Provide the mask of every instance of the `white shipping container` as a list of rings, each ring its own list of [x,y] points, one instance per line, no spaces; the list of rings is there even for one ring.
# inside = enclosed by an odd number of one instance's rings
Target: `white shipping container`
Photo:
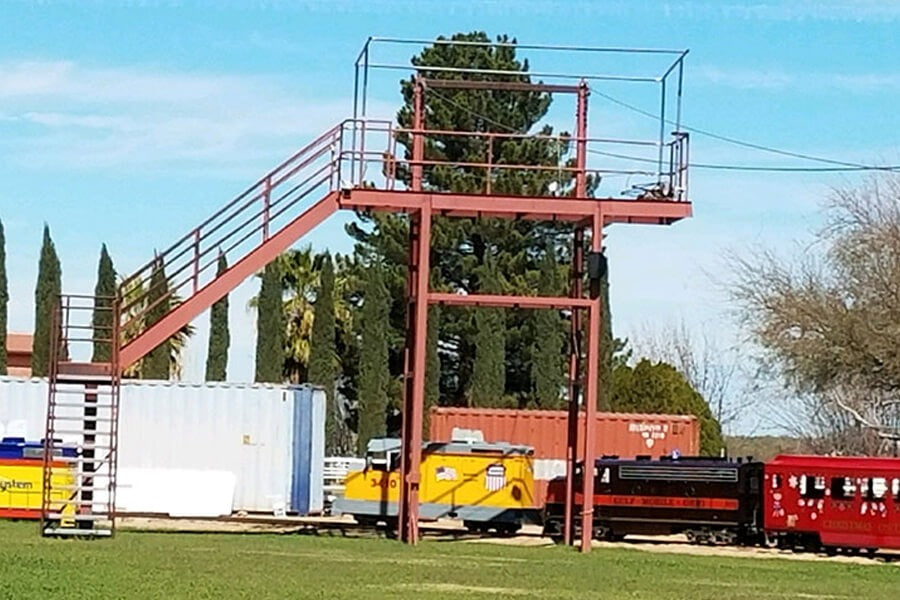
[[[198,480],[219,474],[218,480],[227,484],[204,487],[219,490],[210,503],[221,506],[223,495],[228,493],[227,481],[233,481],[232,511],[279,512],[283,510],[306,514],[321,512],[324,448],[325,392],[308,386],[250,385],[222,383],[196,384],[156,381],[128,381],[122,383],[120,400],[118,509],[151,512],[147,507],[160,507],[159,512],[174,513],[179,488],[185,490],[180,496],[195,495],[204,488],[186,490],[181,482],[190,481],[190,471],[198,472]],[[0,435],[23,437],[33,441],[43,439],[46,412],[47,380],[4,377],[0,379]],[[159,489],[168,480],[173,488],[162,494]]]

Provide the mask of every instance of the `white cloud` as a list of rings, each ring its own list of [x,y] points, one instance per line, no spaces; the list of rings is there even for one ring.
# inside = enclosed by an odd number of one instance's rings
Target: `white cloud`
[[[690,77],[707,83],[740,89],[780,89],[795,83],[797,77],[777,70],[763,70],[732,68],[722,68],[711,66],[701,66],[693,68]]]
[[[834,90],[844,92],[866,93],[893,92],[900,90],[900,73],[831,73],[827,72],[811,73],[791,73],[776,69],[759,69],[735,67],[721,67],[705,65],[692,68],[690,76],[692,81],[743,90],[762,90],[779,91],[790,88],[808,93],[820,90]]]
[[[0,63],[0,98],[4,102],[2,146],[19,167],[44,168],[48,166],[85,168],[173,166],[202,162],[206,168],[241,166],[256,171],[269,165],[274,155],[299,147],[315,135],[350,115],[351,107],[347,99],[308,97],[276,77],[219,75],[212,73],[169,72],[157,69],[93,67],[65,61],[15,61]],[[391,115],[393,107],[377,103],[369,106],[373,115]],[[261,157],[262,164],[251,164],[254,157]]]

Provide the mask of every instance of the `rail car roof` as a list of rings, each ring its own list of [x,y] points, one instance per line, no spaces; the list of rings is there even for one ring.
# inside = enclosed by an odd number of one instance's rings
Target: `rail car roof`
[[[504,443],[464,442],[423,442],[423,449],[430,452],[461,453],[501,453],[505,455],[515,454],[528,455],[533,454],[533,448],[529,446]],[[366,452],[375,453],[399,451],[401,447],[401,440],[397,438],[374,438],[369,441]]]
[[[596,459],[596,464],[611,465],[609,464],[626,465],[657,466],[661,465],[670,466],[699,466],[731,467],[736,468],[754,461],[739,460],[727,458],[707,457],[651,458],[624,458],[602,457]]]
[[[868,469],[900,471],[900,458],[870,457],[830,456],[806,455],[778,455],[766,464],[771,466],[813,469]]]

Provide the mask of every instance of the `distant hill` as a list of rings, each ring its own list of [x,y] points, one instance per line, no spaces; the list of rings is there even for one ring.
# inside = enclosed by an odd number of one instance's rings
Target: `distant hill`
[[[755,460],[767,461],[779,454],[794,454],[810,452],[804,440],[785,436],[729,436],[725,438],[729,456],[736,457],[743,457],[752,456]]]

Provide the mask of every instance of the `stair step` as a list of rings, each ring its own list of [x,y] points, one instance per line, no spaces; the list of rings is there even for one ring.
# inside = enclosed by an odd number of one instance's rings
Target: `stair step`
[[[106,498],[102,498],[99,494],[95,494],[99,497],[91,499],[82,499],[80,495],[84,492],[89,492],[93,491],[98,492],[102,491],[105,495],[108,491],[107,487],[96,490],[72,490],[68,499],[63,500],[53,499],[50,506],[48,508],[52,510],[58,511],[65,507],[72,507],[79,510],[79,512],[83,512],[83,509],[90,509],[94,504],[101,505],[109,504]],[[61,491],[54,487],[51,492]],[[102,510],[98,512],[106,512],[106,510]]]
[[[103,456],[96,457],[60,457],[53,459],[57,462],[61,462],[71,464],[82,464],[91,463],[101,465],[109,462],[109,457]]]
[[[89,510],[90,512],[85,514],[109,514],[112,506],[109,502],[105,502],[89,500],[83,501],[75,499],[63,502],[54,502],[48,510],[58,513],[64,507],[72,507],[77,514]]]
[[[43,536],[66,536],[99,537],[109,537],[113,534],[111,529],[99,529],[95,528],[89,529],[80,529],[72,527],[48,527],[43,530]]]
[[[53,519],[66,519],[76,521],[106,521],[110,520],[110,514],[68,514],[56,512],[50,512],[46,514],[46,518]]]
[[[86,435],[103,436],[108,437],[112,435],[112,432],[105,431],[99,430],[72,430],[56,429],[54,428],[50,430],[53,434],[76,435]]]
[[[54,381],[55,385],[75,385],[84,386],[88,385],[99,386],[112,386],[111,380],[106,377],[101,375],[95,376],[90,375],[68,374],[59,374]],[[98,390],[90,390],[89,393],[95,391],[100,392],[99,388]]]
[[[111,446],[105,444],[87,443],[79,444],[79,446],[82,450],[112,450]]]
[[[55,485],[50,487],[51,491],[76,491],[80,492],[89,491],[101,491],[108,492],[112,486],[108,484],[96,486],[76,485]],[[78,501],[72,501],[73,503]]]
[[[91,415],[87,416],[82,415],[80,416],[53,416],[53,420],[58,421],[67,421],[86,422],[84,421],[93,422],[106,422],[110,423],[113,422],[113,419],[109,417],[103,417]]]
[[[104,384],[104,387],[93,388],[85,387],[85,383],[77,382],[68,383],[64,382],[56,382],[53,387],[54,394],[64,396],[78,396],[83,398],[86,396],[92,396],[96,397],[98,401],[102,398],[113,398],[113,391],[108,384]]]
[[[94,376],[104,375],[108,377],[112,376],[113,371],[111,363],[105,362],[88,362],[66,361],[61,361],[57,363],[57,375]]]

